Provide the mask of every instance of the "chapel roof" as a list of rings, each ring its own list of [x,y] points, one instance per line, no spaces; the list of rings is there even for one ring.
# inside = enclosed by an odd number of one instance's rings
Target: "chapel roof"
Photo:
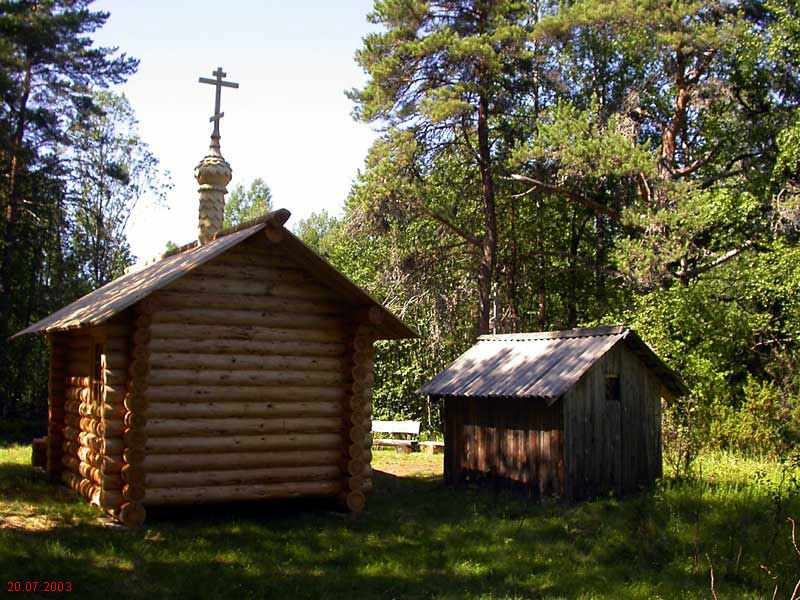
[[[400,339],[417,337],[416,333],[391,312],[283,226],[290,216],[289,210],[280,209],[241,225],[226,229],[216,234],[204,245],[196,241],[164,255],[156,261],[141,268],[129,269],[126,273],[17,333],[13,337],[33,333],[62,331],[101,324],[153,293],[269,227],[281,229],[286,252],[298,263],[354,307],[378,307],[382,312],[383,320],[375,329],[379,339]]]

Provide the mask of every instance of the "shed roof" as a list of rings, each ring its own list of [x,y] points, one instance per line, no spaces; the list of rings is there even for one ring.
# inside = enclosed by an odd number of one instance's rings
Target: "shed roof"
[[[624,326],[600,327],[559,331],[479,336],[477,343],[447,368],[419,389],[417,393],[435,396],[536,397],[545,399],[551,403],[568,391],[595,362],[618,343],[623,342],[658,376],[666,387],[675,395],[684,395],[688,390],[677,374],[667,367],[633,330]]]
[[[183,247],[176,253],[167,254],[160,260],[141,269],[128,272],[19,332],[12,337],[39,332],[53,332],[100,324],[158,290],[211,260],[269,226],[283,228],[284,239],[281,243],[286,245],[294,260],[316,275],[320,281],[341,295],[350,304],[360,307],[376,306],[383,310],[383,322],[377,329],[381,339],[397,339],[417,337],[416,333],[392,313],[282,226],[290,215],[288,211],[281,209],[270,213],[250,223],[231,228],[220,233],[211,241],[203,245],[196,242]]]

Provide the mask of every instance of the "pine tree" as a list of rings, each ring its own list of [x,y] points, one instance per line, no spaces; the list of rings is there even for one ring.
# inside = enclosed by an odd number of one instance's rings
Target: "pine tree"
[[[421,217],[437,219],[442,226],[460,235],[472,248],[476,257],[478,303],[476,325],[479,333],[489,332],[491,292],[497,262],[498,242],[497,203],[498,151],[505,140],[501,120],[517,111],[530,80],[520,77],[521,73],[534,71],[528,36],[536,14],[535,4],[507,0],[450,0],[420,1],[379,0],[369,17],[371,22],[382,25],[385,32],[368,34],[355,58],[370,77],[365,88],[351,91],[350,96],[356,103],[355,116],[362,121],[386,123],[388,133],[383,143],[408,146],[408,136],[399,135],[401,131],[413,137],[413,154],[408,165],[413,176],[424,177],[443,156],[458,156],[476,171],[477,204],[482,223],[476,233],[457,228],[447,215],[435,211]]]
[[[260,178],[255,178],[247,189],[241,183],[235,187],[226,201],[224,209],[224,227],[231,227],[261,216],[269,212],[272,206],[271,199],[272,195],[269,186]]]
[[[0,191],[0,339],[6,340],[9,334],[31,316],[30,298],[25,292],[32,273],[40,267],[41,257],[36,251],[42,237],[59,239],[64,222],[64,189],[57,179],[62,175],[60,160],[55,152],[75,114],[91,105],[90,88],[122,82],[135,71],[138,62],[111,48],[94,47],[90,35],[106,21],[108,13],[89,10],[90,0],[1,0],[0,5],[0,91],[5,102],[0,105],[0,167],[5,179]],[[0,414],[8,414],[11,398],[20,395],[17,383],[4,377],[0,386]],[[12,372],[7,344],[0,347],[0,372]],[[42,194],[43,185],[51,191],[61,187],[59,195]],[[42,197],[52,198],[55,204],[43,204]]]

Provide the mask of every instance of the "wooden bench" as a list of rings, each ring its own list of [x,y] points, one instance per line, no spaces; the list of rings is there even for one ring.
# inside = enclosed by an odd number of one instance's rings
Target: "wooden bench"
[[[439,454],[444,453],[444,442],[434,441],[426,441],[424,442],[420,442],[419,445],[424,453],[431,454]]]
[[[411,452],[416,450],[418,446],[418,442],[417,438],[420,430],[420,422],[414,421],[372,421],[373,442],[373,446],[380,447],[395,447],[398,452]],[[376,433],[404,436],[403,439],[375,438]]]

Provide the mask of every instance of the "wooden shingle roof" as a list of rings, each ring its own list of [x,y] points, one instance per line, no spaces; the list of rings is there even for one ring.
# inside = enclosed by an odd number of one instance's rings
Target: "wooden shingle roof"
[[[447,368],[419,389],[418,393],[431,396],[514,397],[542,398],[552,403],[570,389],[592,365],[618,343],[625,343],[661,380],[674,395],[684,395],[688,390],[677,374],[667,367],[633,330],[622,325],[561,331],[480,336],[477,343]]]
[[[11,337],[40,332],[52,332],[73,329],[100,324],[161,288],[178,279],[268,227],[283,227],[283,242],[294,260],[315,275],[322,283],[335,291],[347,302],[355,307],[379,307],[384,318],[376,330],[380,339],[400,339],[417,337],[417,334],[392,313],[282,226],[291,214],[282,208],[249,223],[222,232],[214,239],[203,245],[194,242],[141,269],[128,272],[19,332]]]

